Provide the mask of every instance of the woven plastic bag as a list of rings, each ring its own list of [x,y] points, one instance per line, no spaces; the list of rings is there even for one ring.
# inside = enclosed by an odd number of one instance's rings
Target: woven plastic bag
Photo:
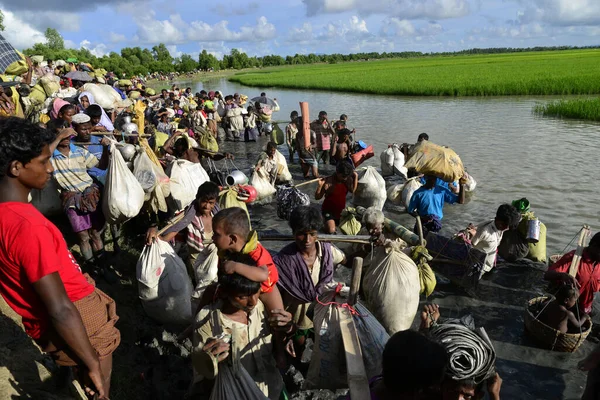
[[[400,331],[410,329],[419,306],[420,279],[417,267],[412,259],[401,251],[399,242],[388,241],[384,246],[376,248],[373,260],[364,276],[363,287],[369,308],[385,328],[390,335]]]
[[[149,194],[153,191],[157,183],[157,178],[153,168],[153,164],[143,149],[138,153],[133,163],[134,167],[133,171],[134,175],[142,187],[145,193]]]
[[[402,203],[402,192],[404,188],[405,184],[395,184],[391,186],[386,190],[387,194],[387,200],[396,205],[401,205]]]
[[[415,191],[421,187],[422,187],[422,185],[419,180],[415,179],[414,179],[407,181],[402,190],[402,199],[403,205],[407,208],[408,208],[413,195]]]
[[[315,344],[305,383],[304,389],[311,389],[315,388],[335,390],[347,387],[348,380],[344,346],[340,326],[339,304],[333,303],[336,293],[335,291],[330,291],[319,296],[320,302],[315,305],[314,322]],[[370,379],[381,374],[382,356],[383,350],[390,337],[383,327],[364,305],[357,303],[354,308],[353,318],[361,347],[367,378]]]
[[[254,203],[259,204],[266,204],[271,202],[272,196],[276,193],[276,189],[265,175],[262,167],[258,171],[254,171],[248,183],[255,188],[257,193],[257,197]]]
[[[385,177],[390,176],[394,174],[393,170],[394,164],[394,152],[392,148],[388,146],[388,148],[382,152],[380,156],[381,164],[382,176]]]
[[[137,264],[136,271],[139,296],[145,311],[150,317],[162,323],[185,324],[190,323],[193,319],[191,303],[192,285],[187,273],[186,266],[169,243],[158,239],[150,245],[144,247]]]
[[[451,149],[437,145],[428,141],[423,141],[415,146],[414,153],[405,164],[406,169],[414,168],[420,173],[426,175],[434,175],[447,182],[453,182],[459,180],[464,174],[464,169],[463,164],[459,156]]]
[[[346,235],[357,235],[361,229],[362,225],[356,218],[355,213],[348,211],[348,209],[342,210],[341,216],[340,223],[339,227],[342,233]]]
[[[178,211],[182,210],[194,201],[199,187],[204,183],[210,180],[206,172],[200,163],[193,163],[186,160],[180,159],[172,162],[170,173],[170,185],[171,197],[174,203],[174,208]]]
[[[219,208],[222,209],[237,207],[241,208],[245,211],[248,216],[248,219],[250,223],[250,218],[247,207],[246,203],[238,199],[238,192],[232,188],[230,188],[223,192],[219,196]]]
[[[144,203],[145,199],[144,190],[126,164],[120,152],[116,148],[114,142],[110,147],[110,157],[106,180],[102,209],[107,222],[111,224],[120,224],[138,215]]]
[[[289,170],[287,162],[284,157],[282,153],[276,150],[274,158],[277,164],[277,181],[282,182],[288,182],[292,181],[292,176]]]
[[[358,170],[358,185],[353,197],[353,204],[356,206],[361,206],[366,208],[373,207],[381,211],[387,198],[387,194],[385,186],[385,181],[382,176],[378,173],[374,167],[367,167]]]
[[[294,187],[284,186],[279,186],[277,189],[277,213],[278,217],[288,221],[293,210],[300,206],[306,206],[310,205],[310,200],[309,196],[298,189]]]

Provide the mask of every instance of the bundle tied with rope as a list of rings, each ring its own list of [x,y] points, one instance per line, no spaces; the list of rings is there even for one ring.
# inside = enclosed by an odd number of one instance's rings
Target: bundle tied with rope
[[[452,320],[442,324],[434,324],[429,331],[429,335],[431,339],[441,344],[446,350],[448,354],[449,360],[447,367],[446,374],[454,380],[458,380],[473,379],[477,385],[494,376],[496,372],[495,365],[496,357],[496,353],[492,344],[484,328],[475,328],[472,316],[468,316],[459,321]]]

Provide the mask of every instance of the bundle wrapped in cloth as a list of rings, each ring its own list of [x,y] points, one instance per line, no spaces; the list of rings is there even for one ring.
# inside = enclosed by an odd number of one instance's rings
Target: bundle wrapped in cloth
[[[462,161],[456,152],[449,148],[437,145],[428,141],[423,141],[415,146],[413,154],[406,163],[405,166],[408,169],[414,168],[420,173],[426,175],[434,175],[448,182],[454,182],[463,177],[465,171]]]

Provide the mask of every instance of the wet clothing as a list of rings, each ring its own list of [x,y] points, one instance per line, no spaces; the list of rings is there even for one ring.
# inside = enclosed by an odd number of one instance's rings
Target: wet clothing
[[[346,183],[336,183],[332,192],[325,195],[325,199],[322,205],[322,213],[326,220],[330,220],[333,219],[337,223],[340,219],[342,211],[346,208],[346,197],[348,192],[348,188]]]
[[[587,251],[584,249],[576,278],[579,285],[580,296],[578,300],[580,309],[587,313],[591,312],[594,298],[594,293],[600,291],[600,272],[599,263],[591,260]],[[549,270],[559,272],[568,273],[575,251],[571,251],[565,255],[554,264],[549,267]]]
[[[46,308],[33,288],[33,283],[57,271],[62,281],[67,295],[72,302],[76,302],[91,294],[95,289],[85,278],[73,256],[68,250],[66,242],[57,227],[48,220],[31,204],[12,202],[0,203],[0,292],[10,307],[21,316],[26,333],[37,340],[51,325]]]
[[[431,190],[423,186],[415,191],[412,197],[407,210],[410,213],[417,211],[418,215],[423,216],[436,216],[440,221],[443,217],[443,209],[444,203],[455,204],[458,200],[458,196],[454,194],[448,189],[439,186],[435,186]]]

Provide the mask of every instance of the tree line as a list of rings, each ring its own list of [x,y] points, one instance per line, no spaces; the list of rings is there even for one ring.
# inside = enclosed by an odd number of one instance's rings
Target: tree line
[[[425,57],[440,55],[444,56],[478,54],[510,53],[532,51],[553,51],[573,49],[599,48],[599,46],[580,47],[566,46],[522,48],[476,48],[454,52],[428,53],[410,51],[404,52],[387,52],[379,53],[375,52],[346,54],[296,54],[292,56],[269,55],[261,57],[251,56],[234,48],[220,60],[205,50],[200,53],[198,60],[187,54],[183,54],[179,57],[173,57],[163,43],[150,48],[126,47],[120,50],[120,54],[114,51],[101,57],[96,57],[87,48],[73,49],[65,48],[64,41],[59,32],[52,28],[48,28],[45,32],[46,43],[36,43],[33,47],[22,51],[27,55],[42,55],[47,60],[65,60],[69,58],[76,58],[80,61],[92,64],[96,68],[102,68],[114,72],[120,76],[145,76],[152,73],[189,73],[197,71],[255,68],[278,66],[323,63],[333,63],[356,61],[364,61],[380,59]],[[3,22],[0,18],[0,27]]]

